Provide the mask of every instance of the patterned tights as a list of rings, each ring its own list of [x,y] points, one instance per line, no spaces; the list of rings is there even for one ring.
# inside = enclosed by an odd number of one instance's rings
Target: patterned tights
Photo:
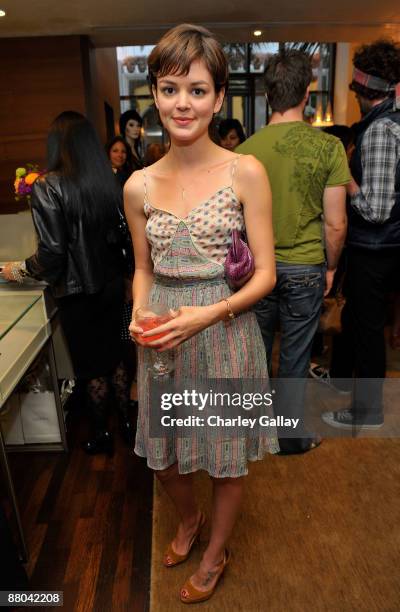
[[[107,430],[107,409],[112,389],[117,404],[117,408],[121,419],[127,419],[130,396],[130,382],[127,369],[124,362],[120,362],[115,371],[111,377],[100,377],[87,381],[87,389],[88,401],[95,435],[98,435]]]

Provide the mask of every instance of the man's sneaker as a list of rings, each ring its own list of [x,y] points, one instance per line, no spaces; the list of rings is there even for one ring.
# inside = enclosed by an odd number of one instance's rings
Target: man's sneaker
[[[330,376],[329,370],[315,363],[311,363],[309,370],[309,375],[316,380],[324,384],[336,392],[343,395],[351,395],[351,390],[344,389],[337,386],[332,380]]]
[[[344,410],[325,412],[321,414],[321,419],[327,424],[335,428],[348,429],[359,428],[365,430],[373,430],[378,429],[383,426],[384,422],[383,416],[371,417],[371,416],[367,418],[367,422],[362,418],[356,418],[351,410],[345,409]]]

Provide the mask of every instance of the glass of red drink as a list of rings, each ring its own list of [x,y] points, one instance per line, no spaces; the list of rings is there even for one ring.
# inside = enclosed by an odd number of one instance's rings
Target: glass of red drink
[[[164,304],[160,303],[154,303],[138,309],[135,314],[135,323],[142,328],[143,332],[153,330],[173,319],[170,308]],[[169,375],[173,370],[173,366],[172,361],[166,353],[160,353],[155,351],[155,356],[152,375],[157,378]],[[140,337],[143,344],[159,340],[170,332],[162,332],[148,337]]]

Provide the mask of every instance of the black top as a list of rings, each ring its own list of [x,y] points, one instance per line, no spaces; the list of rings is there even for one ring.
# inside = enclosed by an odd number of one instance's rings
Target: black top
[[[62,186],[62,177],[53,173],[41,177],[35,181],[32,191],[31,206],[33,220],[37,235],[38,245],[37,252],[26,260],[27,271],[33,277],[46,281],[51,287],[55,298],[79,293],[92,294],[102,289],[107,282],[122,275],[121,252],[121,238],[119,228],[119,216],[116,210],[115,219],[95,227],[82,219],[72,220],[66,212],[66,198]]]

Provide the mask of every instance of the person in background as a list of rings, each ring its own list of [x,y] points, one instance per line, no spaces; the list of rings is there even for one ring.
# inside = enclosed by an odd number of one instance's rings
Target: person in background
[[[220,146],[229,150],[234,151],[239,144],[243,143],[246,139],[243,128],[239,120],[235,119],[225,119],[220,122],[218,127],[218,131],[220,142]]]
[[[147,146],[145,157],[144,164],[147,167],[153,164],[163,157],[166,153],[164,145],[159,143],[152,143]]]
[[[324,293],[329,293],[346,235],[345,186],[350,180],[347,158],[342,143],[336,138],[313,128],[303,120],[303,111],[308,98],[312,72],[310,56],[299,50],[283,50],[269,59],[265,73],[266,92],[272,111],[270,123],[237,148],[237,152],[253,155],[263,163],[271,180],[273,218],[277,267],[277,283],[273,291],[254,307],[261,328],[270,366],[275,331],[279,322],[281,331],[278,379],[297,379],[296,388],[287,384],[277,396],[276,407],[285,416],[297,416],[303,425],[305,380],[309,369],[312,342],[317,330]],[[303,453],[316,447],[320,441],[305,427],[301,437],[280,437],[281,454]],[[321,237],[325,232],[325,246]]]
[[[346,302],[342,314],[342,338],[344,346],[334,346],[331,364],[331,374],[334,378],[345,379],[355,376],[351,408],[322,414],[323,421],[333,427],[350,430],[354,428],[377,429],[384,424],[383,403],[383,380],[386,374],[386,352],[384,332],[386,317],[388,292],[399,290],[400,232],[400,44],[389,40],[380,40],[371,44],[361,46],[355,53],[353,61],[354,69],[350,89],[355,92],[363,119],[354,126],[356,134],[354,151],[350,166],[353,177],[347,188],[349,224],[347,239],[347,263],[345,288]]]
[[[323,128],[323,131],[328,134],[335,136],[341,141],[345,149],[348,161],[350,162],[354,149],[355,135],[355,131],[351,125],[351,127],[339,124],[334,124],[334,125]],[[334,295],[339,285],[343,284],[343,280],[346,268],[346,248],[344,248],[340,257],[335,275],[333,280],[331,294]]]
[[[352,128],[345,125],[335,124],[334,125],[322,128],[322,131],[337,137],[342,143],[345,149],[348,160],[350,160],[352,152],[354,148],[354,132]],[[336,272],[333,280],[332,287],[329,297],[336,294],[338,288],[343,286],[346,263],[346,249],[344,248],[342,252],[338,263]],[[330,377],[327,369],[315,362],[311,362],[309,372],[310,376],[322,382],[327,384],[333,388],[334,384]],[[328,347],[324,345],[324,334],[318,331],[313,339],[312,354],[312,358],[321,356]],[[336,341],[335,335],[332,342]]]
[[[120,115],[119,123],[120,133],[130,146],[132,154],[132,171],[133,171],[143,168],[143,162],[142,158],[143,152],[141,133],[142,129],[142,118],[136,110],[129,110]]]
[[[133,414],[137,413],[136,367],[136,348],[130,337],[129,326],[131,320],[133,304],[132,297],[132,281],[134,270],[134,260],[132,242],[125,220],[123,227],[127,230],[124,232],[125,244],[123,248],[124,254],[124,261],[125,297],[122,315],[121,337],[122,343],[122,353],[123,363],[126,369],[128,377],[130,381],[130,410]],[[132,173],[133,169],[133,156],[130,147],[121,135],[116,135],[106,146],[106,152],[110,160],[113,171],[122,190],[125,183]],[[132,443],[132,438],[130,431],[123,430],[124,437],[127,443]],[[121,205],[120,212],[124,218],[124,212],[121,199]]]
[[[133,155],[130,147],[123,137],[119,135],[117,135],[108,142],[106,146],[106,153],[110,160],[113,171],[121,186],[122,189],[125,183],[132,173],[133,169]]]
[[[91,123],[82,114],[72,111],[65,111],[54,120],[48,136],[48,150],[47,173],[36,180],[32,188],[31,208],[38,244],[36,253],[23,262],[10,262],[3,267],[2,276],[8,280],[23,280],[24,274],[47,282],[56,300],[59,316],[69,349],[76,378],[85,381],[93,436],[83,447],[90,454],[113,452],[113,439],[107,425],[107,405],[112,385],[118,406],[121,425],[126,435],[132,438],[132,427],[128,418],[129,386],[125,370],[121,362],[120,328],[124,293],[118,207],[121,203],[121,191],[116,181],[104,150]]]

